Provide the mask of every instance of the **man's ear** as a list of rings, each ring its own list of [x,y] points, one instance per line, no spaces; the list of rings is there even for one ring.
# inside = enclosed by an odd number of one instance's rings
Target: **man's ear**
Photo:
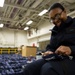
[[[61,17],[62,19],[65,15],[66,14],[66,10],[65,9],[62,13]]]

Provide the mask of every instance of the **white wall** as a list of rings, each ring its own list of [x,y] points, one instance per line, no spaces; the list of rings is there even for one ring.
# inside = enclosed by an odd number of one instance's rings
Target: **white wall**
[[[28,45],[33,46],[34,43],[35,45],[35,46],[39,47],[38,40],[37,36],[36,38],[31,38],[33,39],[28,40]]]
[[[15,37],[14,35],[15,41],[15,46],[26,45],[28,45],[27,34],[25,31],[15,31]]]
[[[48,40],[50,40],[51,31],[48,31],[53,28],[54,25],[50,24],[49,21],[44,21],[39,25],[38,29],[37,34],[34,29],[31,30],[33,34],[30,36],[27,35],[29,43],[29,45],[32,45],[34,42],[36,46],[39,46],[38,42]]]
[[[27,45],[28,43],[27,39],[27,35],[25,31],[18,30],[8,29],[3,28],[5,29],[0,29],[0,46],[3,47],[1,46],[5,47],[9,47],[14,46],[12,47],[17,47],[21,45]]]

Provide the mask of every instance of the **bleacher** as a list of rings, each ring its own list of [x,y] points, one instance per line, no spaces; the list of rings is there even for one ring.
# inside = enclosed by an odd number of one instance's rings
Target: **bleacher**
[[[33,62],[34,60],[35,62],[35,58],[33,57],[22,57],[21,55],[17,54],[1,54],[0,57],[0,75],[22,75],[24,67],[29,63]]]

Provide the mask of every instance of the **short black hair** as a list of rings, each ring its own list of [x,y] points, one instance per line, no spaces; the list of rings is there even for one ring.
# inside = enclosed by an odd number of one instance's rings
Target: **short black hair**
[[[49,12],[53,9],[58,8],[62,9],[64,11],[65,8],[59,3],[55,3],[53,4],[49,7],[48,12]]]

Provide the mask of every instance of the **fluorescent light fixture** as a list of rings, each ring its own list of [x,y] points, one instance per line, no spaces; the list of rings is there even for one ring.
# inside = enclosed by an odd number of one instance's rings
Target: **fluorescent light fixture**
[[[31,20],[26,23],[28,25],[29,25],[34,21]]]
[[[0,7],[3,7],[4,3],[5,0],[0,0]]]
[[[0,24],[0,28],[2,28],[4,25],[5,24]]]
[[[41,16],[47,12],[49,10],[45,9],[37,15]]]
[[[29,28],[30,27],[25,27],[24,30],[28,30]]]

